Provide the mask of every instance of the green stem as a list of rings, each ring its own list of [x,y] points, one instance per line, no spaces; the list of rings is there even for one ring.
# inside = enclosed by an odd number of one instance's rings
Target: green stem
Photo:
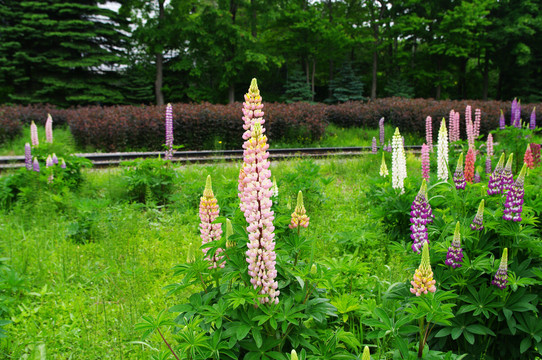
[[[157,328],[157,330],[161,337],[164,342],[169,349],[170,351],[177,360],[180,360],[176,353],[175,352],[171,347],[161,332],[159,328]]]

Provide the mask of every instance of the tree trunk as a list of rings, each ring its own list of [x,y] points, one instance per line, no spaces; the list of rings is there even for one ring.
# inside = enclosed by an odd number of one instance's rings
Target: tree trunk
[[[257,17],[256,4],[256,0],[252,0],[250,1],[251,17],[251,33],[254,38],[258,37],[257,36]]]
[[[234,103],[235,99],[235,87],[233,81],[233,79],[229,86],[228,93],[228,98],[229,104],[230,104]]]
[[[155,91],[156,105],[164,105],[164,98],[162,90],[163,84],[163,55],[162,51],[156,52],[156,64]],[[165,15],[164,8],[164,4],[165,0],[158,0],[159,16],[159,28],[164,21]]]
[[[372,80],[371,95],[371,99],[375,99],[376,97],[377,83],[377,73],[378,59],[377,44],[375,40],[375,48],[373,52],[372,73]]]

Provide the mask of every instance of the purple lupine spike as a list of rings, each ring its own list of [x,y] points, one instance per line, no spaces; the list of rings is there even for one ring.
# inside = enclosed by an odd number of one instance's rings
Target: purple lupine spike
[[[478,210],[470,226],[472,230],[482,231],[484,227],[483,224],[484,204],[484,200],[482,199],[479,205]]]
[[[511,187],[507,194],[506,200],[504,204],[503,217],[504,220],[511,220],[517,222],[522,221],[521,215],[522,211],[522,207],[524,200],[524,184],[526,168],[526,165],[524,164],[520,173],[517,179]]]
[[[46,165],[47,169],[48,167],[52,167],[53,165],[53,161],[51,155],[47,155],[49,156],[46,159]]]
[[[66,169],[66,163],[64,159],[62,157],[61,162],[61,167],[62,169]]]
[[[422,146],[421,155],[422,177],[428,182],[429,182],[430,172],[430,158],[429,156],[430,148],[428,145],[424,144]]]
[[[492,170],[492,164],[491,157],[487,156],[486,157],[486,164],[485,162],[486,167],[485,168],[486,174],[491,174]]]
[[[390,139],[388,142],[387,150],[385,151],[392,152],[392,148],[391,141]]]
[[[31,147],[29,143],[26,143],[25,146],[25,165],[27,170],[32,170],[32,158]]]
[[[372,142],[372,153],[375,154],[377,153],[377,141],[375,137],[373,137]]]
[[[461,189],[465,190],[466,182],[463,169],[463,153],[461,153],[456,166],[456,169],[453,176],[453,180],[455,184],[456,189]]]
[[[480,183],[481,181],[481,176],[477,167],[474,177],[473,182],[476,183]]]
[[[381,146],[385,146],[385,134],[384,121],[384,117],[382,117],[379,121],[379,138],[380,144]]]
[[[432,120],[431,116],[427,116],[426,119],[426,143],[431,149],[432,147]]]
[[[507,267],[508,257],[508,253],[507,248],[504,248],[502,256],[499,267],[492,281],[492,285],[494,285],[502,290],[503,290],[507,287],[508,277]]]
[[[173,156],[173,120],[172,107],[170,103],[168,103],[166,108],[165,129],[166,133],[165,138],[166,148],[165,159],[168,160],[172,160]]]
[[[52,156],[52,161],[54,165],[57,165],[59,163],[58,158],[54,152]]]
[[[504,130],[505,128],[506,127],[504,114],[502,108],[500,111],[499,126],[500,130]]]
[[[37,158],[35,157],[34,156],[33,165],[33,171],[38,172],[40,172],[40,166]]]
[[[445,264],[455,269],[462,266],[463,258],[463,251],[461,247],[460,222],[459,224],[459,220],[456,224],[454,235],[451,245],[448,249],[446,257]]]
[[[515,122],[514,124],[516,128],[521,128],[522,124],[521,123],[521,101],[518,101],[517,104],[515,111],[516,112],[515,117]]]
[[[413,240],[412,249],[414,252],[419,253],[425,243],[429,243],[427,229],[426,225],[433,221],[432,211],[427,198],[427,187],[425,179],[424,179],[419,191],[414,200],[411,207],[411,224],[410,229],[412,233],[410,238]]]
[[[511,120],[510,124],[511,126],[515,126],[516,118],[515,120],[516,112],[517,102],[517,98],[514,98],[511,105]]]
[[[508,158],[506,165],[502,173],[502,183],[501,187],[503,192],[509,190],[513,183],[512,165],[513,161],[513,153],[511,153]]]
[[[487,191],[488,195],[503,194],[502,181],[502,174],[504,170],[504,163],[505,155],[506,154],[502,153],[498,163],[495,168],[493,172],[490,176],[488,184],[488,189]]]
[[[536,107],[534,107],[531,113],[530,118],[530,123],[529,127],[532,131],[533,130],[536,128]]]

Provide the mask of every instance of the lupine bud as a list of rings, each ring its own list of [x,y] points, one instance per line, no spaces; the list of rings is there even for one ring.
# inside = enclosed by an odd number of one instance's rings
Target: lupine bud
[[[290,360],[298,360],[298,356],[296,351],[294,348],[291,352],[291,355]]]
[[[364,349],[362,356],[362,359],[360,360],[371,360],[370,357],[370,351],[368,346],[365,346]]]
[[[531,143],[530,146],[533,158],[534,164],[535,168],[536,167],[540,164],[541,158],[541,144]]]
[[[504,130],[506,125],[505,123],[505,119],[504,114],[502,108],[500,111],[499,126],[500,130]]]
[[[302,191],[298,192],[297,202],[295,210],[291,215],[291,222],[289,225],[290,229],[296,228],[299,226],[307,228],[308,227],[310,218],[306,214],[306,210],[304,206],[303,199]]]
[[[532,131],[533,130],[536,128],[536,107],[534,107],[531,113],[530,118],[530,123],[529,127]]]
[[[511,187],[507,194],[506,200],[504,204],[503,219],[508,220],[512,220],[516,222],[522,221],[521,215],[522,211],[522,207],[524,200],[524,184],[526,168],[526,165],[524,164],[519,175],[517,179]]]
[[[430,147],[432,147],[432,120],[431,116],[427,116],[426,121],[426,144]]]
[[[502,183],[501,187],[503,192],[510,189],[511,186],[513,182],[512,166],[513,162],[513,153],[511,153],[508,158],[507,162],[502,174]]]
[[[494,155],[493,148],[493,137],[491,133],[488,136],[486,146],[486,155],[491,157],[492,156]]]
[[[430,263],[429,250],[428,244],[426,242],[423,246],[422,255],[422,259],[419,267],[416,271],[411,282],[412,288],[410,288],[411,293],[419,296],[422,294],[426,294],[429,292],[435,292],[436,288],[435,286],[436,282],[433,278],[433,274]]]
[[[449,247],[447,252],[445,264],[455,269],[462,266],[463,258],[463,251],[461,247],[460,222],[459,224],[459,220],[456,224],[453,240],[450,247]]]
[[[222,232],[221,224],[211,224],[219,215],[219,207],[218,205],[212,189],[211,176],[209,175],[206,180],[206,184],[203,195],[200,199],[200,206],[199,213],[201,221],[200,226],[200,230],[202,242],[202,246],[210,242],[220,240]],[[223,256],[218,255],[224,250],[218,248],[212,258],[208,256],[206,260],[210,262],[210,268],[224,267]],[[204,248],[202,253],[207,254],[209,248]]]
[[[311,267],[310,274],[314,275],[317,274],[317,268],[316,264],[313,263]]]
[[[52,156],[52,161],[54,165],[57,165],[59,163],[58,158],[54,152]]]
[[[465,189],[466,183],[466,182],[463,169],[463,153],[461,153],[458,160],[454,174],[453,179],[456,189]]]
[[[485,168],[486,174],[491,174],[492,170],[492,166],[491,157],[487,156],[486,155],[486,159]]]
[[[34,156],[33,165],[33,171],[38,172],[40,172],[40,166],[37,158],[35,157]]]
[[[443,118],[440,128],[438,136],[437,159],[437,176],[438,180],[447,181],[448,179],[448,171],[447,167],[448,161],[448,137],[445,122]]]
[[[66,169],[66,164],[64,159],[62,157],[61,162],[61,167],[62,169]]]
[[[380,144],[381,146],[385,146],[385,134],[384,121],[384,117],[382,117],[379,121],[379,138]]]
[[[392,139],[392,145],[393,149],[392,156],[392,187],[395,189],[401,189],[401,193],[405,192],[404,191],[404,180],[407,176],[406,161],[402,138],[397,127]]]
[[[382,162],[380,168],[379,174],[383,177],[387,177],[389,173],[388,170],[386,163],[385,156],[383,152],[382,157]]]
[[[377,141],[375,137],[373,137],[372,140],[372,153],[375,154],[377,153]]]
[[[32,160],[31,147],[29,143],[26,143],[25,146],[25,164],[26,168],[28,171],[32,170]]]
[[[273,176],[272,186],[271,189],[272,193],[272,197],[277,198],[278,198],[279,192],[278,185],[275,176]]]
[[[411,224],[410,228],[411,232],[411,239],[413,240],[412,249],[414,252],[419,253],[423,245],[428,242],[427,224],[433,221],[432,211],[427,198],[427,187],[425,179],[424,179],[419,191],[414,200],[411,207],[411,216],[410,220]]]
[[[47,118],[45,126],[46,140],[47,143],[53,143],[53,133],[52,124],[53,120],[51,115],[49,113]]]
[[[474,138],[478,138],[479,134],[480,134],[481,116],[481,110],[477,108],[476,110],[475,108],[475,119],[473,128],[474,132]]]
[[[430,174],[430,158],[429,154],[430,148],[428,145],[424,144],[422,145],[421,156],[422,176],[427,182],[429,182]]]
[[[166,107],[165,126],[165,143],[166,147],[165,160],[172,160],[173,156],[173,121],[172,106],[169,102]]]
[[[37,126],[35,124],[33,120],[30,126],[31,136],[31,140],[32,146],[39,146],[39,142]]]
[[[473,182],[475,166],[475,154],[473,149],[472,147],[468,149],[468,150],[465,161],[465,180],[470,183],[472,183]]]
[[[186,262],[189,263],[193,263],[195,260],[195,253],[194,244],[192,243],[190,243],[188,249],[187,255],[187,259]]]
[[[499,267],[492,281],[492,285],[494,285],[502,290],[503,290],[507,287],[508,277],[507,267],[508,259],[508,252],[507,248],[504,248]]]
[[[503,194],[503,186],[502,188],[503,182],[502,180],[504,168],[503,170],[505,155],[506,154],[502,153],[498,163],[495,168],[495,169],[491,175],[488,184],[488,189],[487,191],[488,195]]]
[[[524,157],[524,164],[530,169],[534,169],[534,160],[532,154],[531,148],[528,144]]]
[[[236,245],[235,244],[234,242],[229,240],[229,238],[232,234],[233,236],[233,229],[231,221],[228,219],[226,219],[226,247],[229,248],[230,248]]]
[[[248,266],[248,272],[251,277],[251,283],[255,289],[259,289],[259,294],[265,296],[259,298],[261,303],[273,302],[278,304],[279,300],[278,282],[274,280],[277,276],[274,232],[271,193],[271,173],[269,169],[267,136],[264,135],[265,129],[261,126],[264,123],[261,98],[256,79],[253,79],[243,105],[244,132],[243,136],[244,162],[240,172],[238,189],[241,202],[240,207],[248,224],[249,241],[247,245],[248,249],[246,253]]]
[[[482,231],[484,227],[483,224],[484,204],[484,200],[482,199],[479,205],[478,210],[475,216],[471,225],[470,225],[472,230]]]

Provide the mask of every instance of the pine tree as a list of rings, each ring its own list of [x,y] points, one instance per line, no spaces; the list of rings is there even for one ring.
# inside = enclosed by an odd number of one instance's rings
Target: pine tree
[[[310,88],[310,85],[306,82],[306,78],[302,71],[297,68],[293,68],[293,70],[289,74],[285,88],[285,101],[288,103],[303,101],[310,101],[312,98],[312,92]]]
[[[350,62],[345,62],[339,70],[337,77],[329,83],[332,96],[325,101],[330,103],[365,100],[363,93],[364,84],[360,81],[359,77],[355,75]]]
[[[65,106],[72,104],[105,103],[118,103],[124,101],[117,83],[116,67],[123,62],[121,57],[125,39],[122,31],[127,29],[125,22],[115,11],[97,6],[100,1],[78,0],[38,0],[32,1],[6,0],[1,2],[0,7],[0,76],[4,84],[4,95],[9,96],[0,100],[21,103],[45,102]]]

